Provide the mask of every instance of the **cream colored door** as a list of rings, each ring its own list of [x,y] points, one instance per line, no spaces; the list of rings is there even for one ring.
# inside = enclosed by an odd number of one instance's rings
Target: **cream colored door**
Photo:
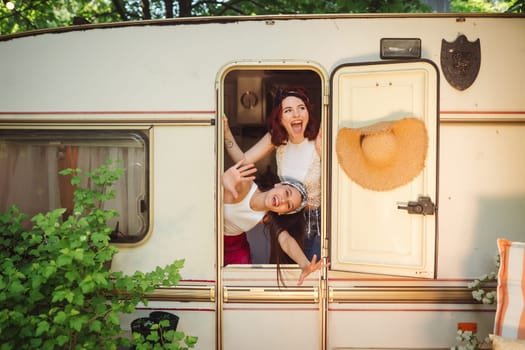
[[[331,212],[329,223],[331,269],[348,271],[417,277],[433,278],[437,215],[433,207],[437,202],[438,108],[438,74],[434,63],[424,60],[417,61],[343,65],[337,68],[331,76],[332,106],[329,128],[331,135],[330,148],[331,162],[329,190]],[[378,183],[370,185],[366,182],[382,181],[365,174],[359,184],[345,172],[336,151],[338,131],[343,128],[360,128],[380,122],[394,122],[406,118],[416,118],[424,123],[428,139],[423,169],[405,184],[386,190],[376,190]],[[352,166],[356,169],[361,166],[366,172],[371,169],[356,161]],[[414,152],[409,149],[395,149],[395,152]],[[351,152],[364,152],[360,149]],[[401,176],[393,173],[392,177]]]

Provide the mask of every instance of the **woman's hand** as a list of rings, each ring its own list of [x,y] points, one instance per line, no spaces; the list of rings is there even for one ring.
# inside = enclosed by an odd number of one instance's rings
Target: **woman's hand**
[[[321,157],[322,145],[322,130],[320,129],[317,136],[316,137],[315,144],[316,150],[319,156]]]
[[[330,263],[326,263],[324,258],[318,261],[317,260],[317,256],[314,254],[311,262],[308,264],[303,268],[297,284],[298,285],[302,285],[302,282],[303,284],[305,278],[310,274],[322,268],[327,267],[331,264]]]
[[[232,142],[233,142],[234,138],[230,128],[229,126],[228,119],[226,115],[223,115],[223,119],[224,135],[224,140],[227,146]]]
[[[243,159],[223,173],[223,183],[224,189],[230,192],[235,199],[238,197],[237,186],[243,182],[255,180],[255,176],[250,176],[257,171],[253,163],[249,164],[243,164],[245,159]]]

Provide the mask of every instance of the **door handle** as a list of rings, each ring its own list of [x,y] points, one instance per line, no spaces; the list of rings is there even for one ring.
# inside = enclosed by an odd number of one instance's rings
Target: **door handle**
[[[435,212],[435,204],[431,201],[430,197],[424,196],[419,196],[417,201],[410,201],[407,203],[402,203],[398,204],[397,208],[402,210],[406,210],[410,214],[429,215],[433,215]]]

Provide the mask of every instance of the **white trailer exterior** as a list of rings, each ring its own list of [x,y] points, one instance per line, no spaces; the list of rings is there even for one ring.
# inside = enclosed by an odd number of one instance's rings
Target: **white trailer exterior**
[[[148,222],[146,236],[137,242],[116,244],[120,248],[112,267],[125,272],[148,271],[178,259],[186,259],[179,286],[159,289],[149,305],[132,317],[140,317],[153,309],[170,311],[180,316],[179,329],[199,337],[197,349],[446,349],[455,344],[457,322],[476,322],[481,336],[492,331],[495,308],[474,303],[466,283],[492,270],[497,238],[525,240],[525,95],[522,88],[525,80],[525,16],[435,14],[431,15],[341,15],[199,18],[83,26],[0,37],[0,130],[6,134],[30,130],[34,135],[44,131],[123,130],[142,133],[147,143],[145,161]],[[246,145],[258,137],[249,134],[262,124],[265,113],[264,96],[271,84],[287,83],[292,78],[314,90],[322,120],[323,138],[322,254],[332,265],[309,278],[302,287],[294,286],[299,270],[294,264],[286,267],[287,288],[277,288],[275,266],[263,262],[250,265],[222,266],[222,190],[219,176],[228,162],[223,147],[222,115],[226,113],[244,136]],[[335,152],[335,136],[339,128],[361,126],[373,121],[395,119],[411,114],[425,121],[430,139],[425,169],[412,183],[395,190],[383,192],[366,191],[348,179],[340,169]],[[463,34],[470,42],[480,39],[480,69],[472,84],[460,91],[444,77],[441,50],[443,41],[452,42]],[[421,57],[396,59],[381,58],[381,39],[420,39]],[[398,208],[420,196],[429,197],[437,210],[427,215],[414,215]],[[260,99],[255,111],[236,105],[246,87]],[[133,318],[121,319],[127,329]]]

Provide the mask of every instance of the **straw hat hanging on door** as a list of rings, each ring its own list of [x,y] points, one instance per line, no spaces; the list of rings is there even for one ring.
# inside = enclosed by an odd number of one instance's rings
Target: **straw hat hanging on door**
[[[428,145],[428,136],[424,122],[416,118],[411,117],[398,120],[380,122],[360,128],[342,128],[338,131],[336,143],[336,151],[339,163],[342,168],[349,178],[364,188],[377,191],[387,191],[406,184],[416,177],[424,168]]]

